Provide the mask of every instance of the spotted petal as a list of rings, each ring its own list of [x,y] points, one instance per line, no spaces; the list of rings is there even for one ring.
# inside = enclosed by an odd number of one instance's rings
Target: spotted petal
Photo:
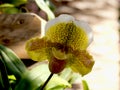
[[[26,46],[26,50],[31,59],[38,61],[41,61],[47,59],[47,55],[46,50],[48,49],[46,40],[44,39],[46,38],[40,38],[42,39],[38,38],[32,38],[34,39],[29,39],[31,40],[27,41]]]
[[[75,50],[74,55],[73,54],[69,60],[69,65],[73,71],[77,72],[81,74],[83,76],[89,73],[91,70],[94,64],[94,62],[92,57],[91,54],[90,56],[88,52],[84,50],[85,51],[76,51]]]

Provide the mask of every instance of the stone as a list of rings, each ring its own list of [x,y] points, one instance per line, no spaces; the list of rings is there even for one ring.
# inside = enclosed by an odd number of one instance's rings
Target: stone
[[[32,13],[20,13],[16,14],[0,14],[0,44],[4,45],[10,48],[21,58],[28,58],[28,56],[25,49],[25,45],[26,41],[33,37],[37,36],[41,36],[42,32],[43,32],[46,21],[45,21],[37,15]]]

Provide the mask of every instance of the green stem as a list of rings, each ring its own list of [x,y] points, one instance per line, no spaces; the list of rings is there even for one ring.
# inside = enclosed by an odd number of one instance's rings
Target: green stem
[[[52,73],[51,73],[48,78],[45,82],[41,89],[39,90],[44,90],[45,87],[50,80],[54,74]]]

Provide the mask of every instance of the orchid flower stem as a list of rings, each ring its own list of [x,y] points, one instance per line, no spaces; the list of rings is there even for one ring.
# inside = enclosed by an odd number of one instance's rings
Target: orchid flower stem
[[[54,74],[52,73],[51,73],[48,78],[45,82],[41,89],[39,90],[44,90],[45,87],[50,80]]]

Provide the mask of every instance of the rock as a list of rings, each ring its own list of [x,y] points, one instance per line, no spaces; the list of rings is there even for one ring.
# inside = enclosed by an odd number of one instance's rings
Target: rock
[[[43,29],[46,22],[41,18],[35,14],[31,13],[22,13],[20,14],[0,14],[0,44],[2,44],[10,48],[21,58],[28,58],[28,54],[27,56],[25,49],[25,44],[27,40],[33,37],[37,36],[41,36],[41,33]]]

